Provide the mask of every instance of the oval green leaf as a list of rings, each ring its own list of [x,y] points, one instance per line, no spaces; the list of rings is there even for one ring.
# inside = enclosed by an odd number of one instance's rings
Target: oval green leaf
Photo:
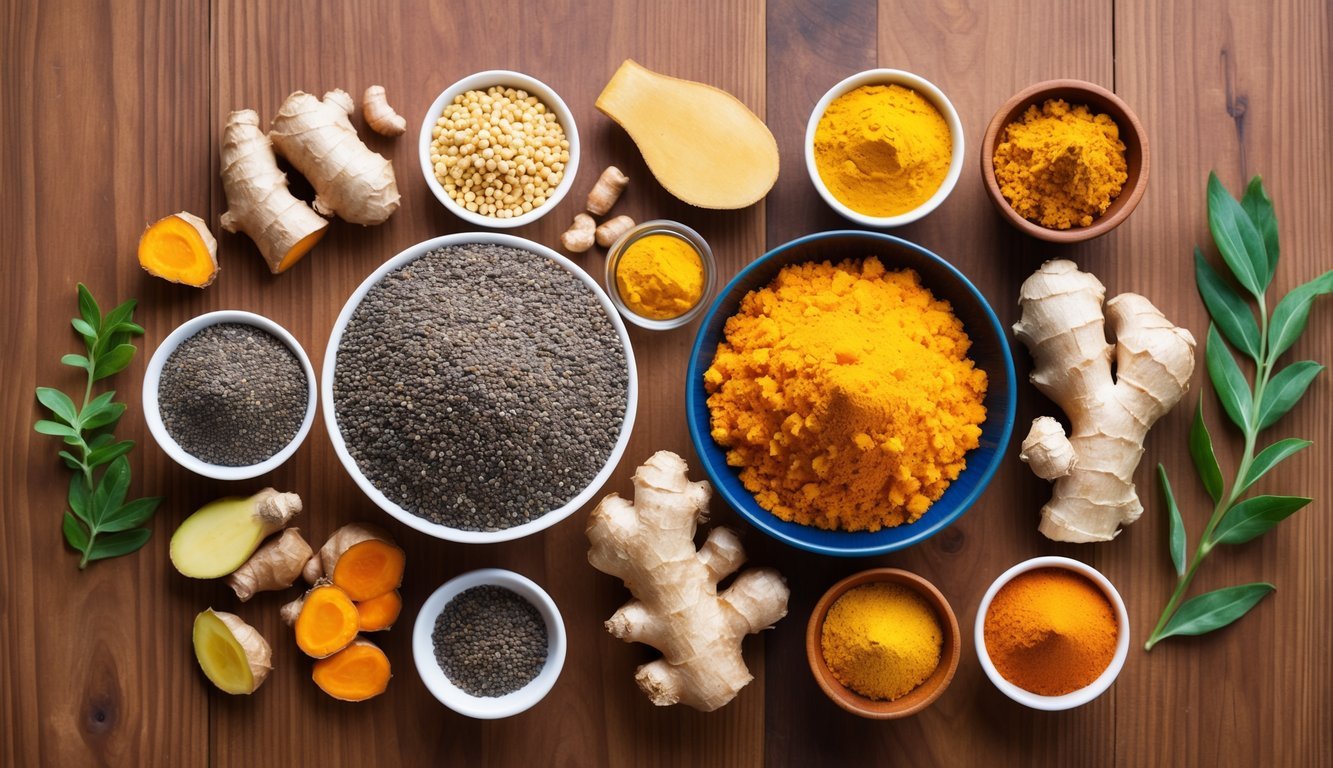
[[[1220,253],[1240,284],[1257,298],[1262,297],[1267,286],[1268,261],[1261,236],[1246,212],[1224,187],[1214,172],[1210,173],[1207,196],[1209,226]]]
[[[66,540],[72,548],[82,553],[86,552],[89,544],[89,534],[84,525],[69,512],[65,512],[62,521],[62,530]]]
[[[133,358],[136,348],[131,344],[119,344],[97,358],[93,375],[94,381],[100,380],[119,372],[125,368]]]
[[[78,473],[72,477],[67,498],[70,509],[78,518],[86,523],[91,523],[89,508],[91,493],[82,474]]]
[[[1211,317],[1231,344],[1257,362],[1260,357],[1260,331],[1250,306],[1212,267],[1204,258],[1200,250],[1195,247],[1195,263],[1196,285]]]
[[[1258,429],[1264,429],[1274,424],[1298,402],[1318,374],[1325,368],[1314,361],[1301,361],[1289,365],[1271,378],[1263,394],[1258,413]]]
[[[88,560],[91,561],[122,556],[138,550],[146,544],[151,536],[151,530],[142,527],[126,531],[98,535],[88,551]]]
[[[1211,438],[1204,420],[1202,408],[1202,399],[1200,397],[1188,436],[1188,447],[1193,463],[1205,489],[1216,505],[1220,501],[1224,488],[1224,483],[1220,467],[1216,458]]]
[[[87,463],[94,467],[104,464],[129,453],[135,445],[134,441],[127,440],[96,448],[88,454]]]
[[[1185,561],[1187,545],[1186,533],[1180,513],[1164,467],[1160,462],[1158,468],[1159,481],[1168,513],[1168,535],[1169,553],[1174,567],[1179,577],[1185,574]]]
[[[67,425],[48,420],[39,420],[34,425],[34,430],[41,434],[71,438],[77,438],[79,433],[73,428]]]
[[[89,505],[89,516],[95,529],[99,522],[122,505],[130,483],[131,473],[128,459],[122,456],[112,461],[98,481]]]
[[[1230,351],[1226,346],[1218,332],[1215,324],[1210,324],[1205,354],[1207,366],[1211,381],[1224,410],[1232,421],[1246,434],[1251,430],[1250,423],[1253,406],[1253,399],[1248,383]]]
[[[1314,300],[1319,296],[1333,292],[1333,269],[1310,281],[1295,288],[1280,300],[1273,312],[1268,329],[1268,361],[1274,361],[1297,341],[1305,329]]]
[[[60,361],[62,364],[86,370],[89,366],[89,361],[85,356],[76,354],[66,354],[61,357]]]
[[[99,532],[118,532],[140,527],[151,519],[162,499],[161,497],[149,497],[130,501],[102,519],[97,526]]]
[[[78,409],[70,398],[60,390],[48,387],[36,387],[36,398],[58,418],[65,423],[76,427],[79,422]]]
[[[1274,206],[1263,185],[1261,176],[1256,175],[1251,180],[1241,200],[1241,206],[1247,213],[1261,236],[1267,257],[1268,267],[1266,277],[1266,284],[1270,282],[1275,272],[1279,257],[1279,244],[1277,224]]]
[[[102,317],[100,307],[84,284],[78,283],[78,305],[81,318],[95,329],[100,329]]]
[[[1155,640],[1178,635],[1201,635],[1226,626],[1243,616],[1263,598],[1276,589],[1269,583],[1253,583],[1221,589],[1194,597],[1183,603]]]
[[[1279,441],[1269,446],[1259,453],[1251,464],[1242,480],[1237,493],[1243,493],[1275,466],[1296,453],[1313,444],[1311,441],[1295,438],[1288,438]]]
[[[1212,542],[1236,545],[1247,542],[1267,532],[1292,514],[1310,503],[1311,499],[1303,497],[1277,496],[1266,495],[1249,498],[1235,505],[1225,514],[1212,535]]]

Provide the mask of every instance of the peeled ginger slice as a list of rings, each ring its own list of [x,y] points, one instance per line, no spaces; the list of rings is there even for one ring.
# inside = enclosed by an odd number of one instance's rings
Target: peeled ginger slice
[[[216,687],[229,694],[250,694],[264,682],[272,668],[270,646],[258,632],[234,614],[207,609],[196,617],[193,627],[193,642],[196,658],[203,672]]]

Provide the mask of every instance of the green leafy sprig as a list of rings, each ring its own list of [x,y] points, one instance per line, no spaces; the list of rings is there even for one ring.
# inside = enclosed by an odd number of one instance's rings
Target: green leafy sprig
[[[1278,368],[1278,359],[1296,342],[1306,326],[1315,298],[1333,291],[1333,270],[1288,292],[1269,314],[1266,295],[1278,264],[1279,244],[1274,206],[1257,175],[1238,202],[1211,173],[1207,197],[1210,230],[1223,260],[1243,293],[1210,266],[1197,247],[1195,251],[1196,284],[1212,319],[1204,354],[1209,377],[1224,412],[1244,437],[1244,452],[1228,487],[1217,459],[1200,400],[1188,435],[1188,449],[1196,471],[1215,508],[1188,562],[1186,531],[1164,467],[1159,464],[1158,471],[1169,519],[1169,550],[1179,581],[1144,649],[1148,650],[1168,636],[1205,634],[1238,620],[1276,587],[1263,582],[1228,587],[1183,600],[1200,565],[1218,544],[1237,545],[1257,538],[1312,501],[1309,497],[1265,495],[1244,496],[1269,470],[1313,443],[1296,437],[1277,440],[1256,453],[1259,435],[1292,409],[1325,366],[1307,359]],[[1253,377],[1248,379],[1227,343],[1253,363]]]
[[[125,500],[132,475],[127,455],[134,446],[134,441],[117,441],[110,431],[126,410],[126,405],[114,401],[116,392],[110,390],[93,397],[94,384],[123,370],[132,360],[137,348],[130,341],[145,331],[131,319],[137,302],[129,300],[104,315],[88,289],[81,282],[78,286],[79,316],[70,321],[85,343],[85,354],[66,354],[61,359],[61,363],[86,371],[87,379],[81,406],[59,389],[38,386],[35,396],[51,413],[53,419],[36,421],[34,428],[38,433],[60,437],[68,448],[59,452],[60,457],[73,472],[68,495],[69,510],[64,513],[62,530],[68,544],[82,554],[80,570],[92,561],[124,555],[140,549],[149,539],[152,531],[142,526],[150,520],[162,498],[158,497]]]

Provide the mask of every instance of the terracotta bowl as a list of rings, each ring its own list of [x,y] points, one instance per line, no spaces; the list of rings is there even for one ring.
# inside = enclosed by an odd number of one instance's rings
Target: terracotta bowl
[[[825,694],[844,710],[868,719],[895,719],[911,716],[925,709],[945,691],[955,675],[961,654],[961,636],[955,615],[947,601],[934,585],[916,574],[893,568],[876,568],[854,574],[833,585],[816,604],[808,623],[806,635],[807,658],[814,677]],[[915,591],[933,608],[942,630],[941,661],[935,672],[913,691],[894,701],[878,701],[861,695],[841,684],[833,675],[824,660],[821,647],[822,626],[829,609],[836,600],[849,590],[870,583],[884,583],[899,584]]]
[[[1147,184],[1150,157],[1146,133],[1137,117],[1124,101],[1110,91],[1092,83],[1077,80],[1063,79],[1038,83],[1019,92],[997,111],[988,126],[981,147],[981,169],[987,191],[997,210],[1015,228],[1038,239],[1058,243],[1072,243],[1090,240],[1110,232],[1128,218],[1143,196]],[[1125,145],[1128,177],[1120,193],[1103,214],[1086,227],[1074,227],[1065,230],[1051,229],[1026,219],[1016,212],[1002,194],[994,170],[994,152],[1002,140],[1005,126],[1019,119],[1029,106],[1041,104],[1050,99],[1063,99],[1072,105],[1085,104],[1095,113],[1106,113],[1119,125],[1121,139]]]

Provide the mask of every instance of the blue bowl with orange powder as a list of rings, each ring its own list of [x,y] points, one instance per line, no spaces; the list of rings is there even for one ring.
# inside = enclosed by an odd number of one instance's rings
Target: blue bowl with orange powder
[[[850,557],[872,556],[906,548],[927,539],[952,524],[982,495],[1002,460],[1012,434],[1016,404],[1015,372],[1007,334],[986,299],[960,271],[927,249],[897,237],[875,232],[847,230],[809,234],[773,249],[743,269],[715,299],[698,331],[689,361],[686,390],[687,421],[693,444],[713,487],[747,521],[769,535],[792,546],[822,554]],[[972,342],[968,357],[988,375],[988,390],[983,402],[986,409],[979,446],[966,454],[966,468],[920,518],[911,523],[875,531],[832,531],[783,520],[761,507],[740,480],[738,471],[726,463],[726,450],[713,441],[703,375],[712,362],[727,319],[736,313],[745,294],[768,285],[783,267],[796,263],[864,257],[877,256],[889,270],[913,269],[935,297],[949,302]]]

